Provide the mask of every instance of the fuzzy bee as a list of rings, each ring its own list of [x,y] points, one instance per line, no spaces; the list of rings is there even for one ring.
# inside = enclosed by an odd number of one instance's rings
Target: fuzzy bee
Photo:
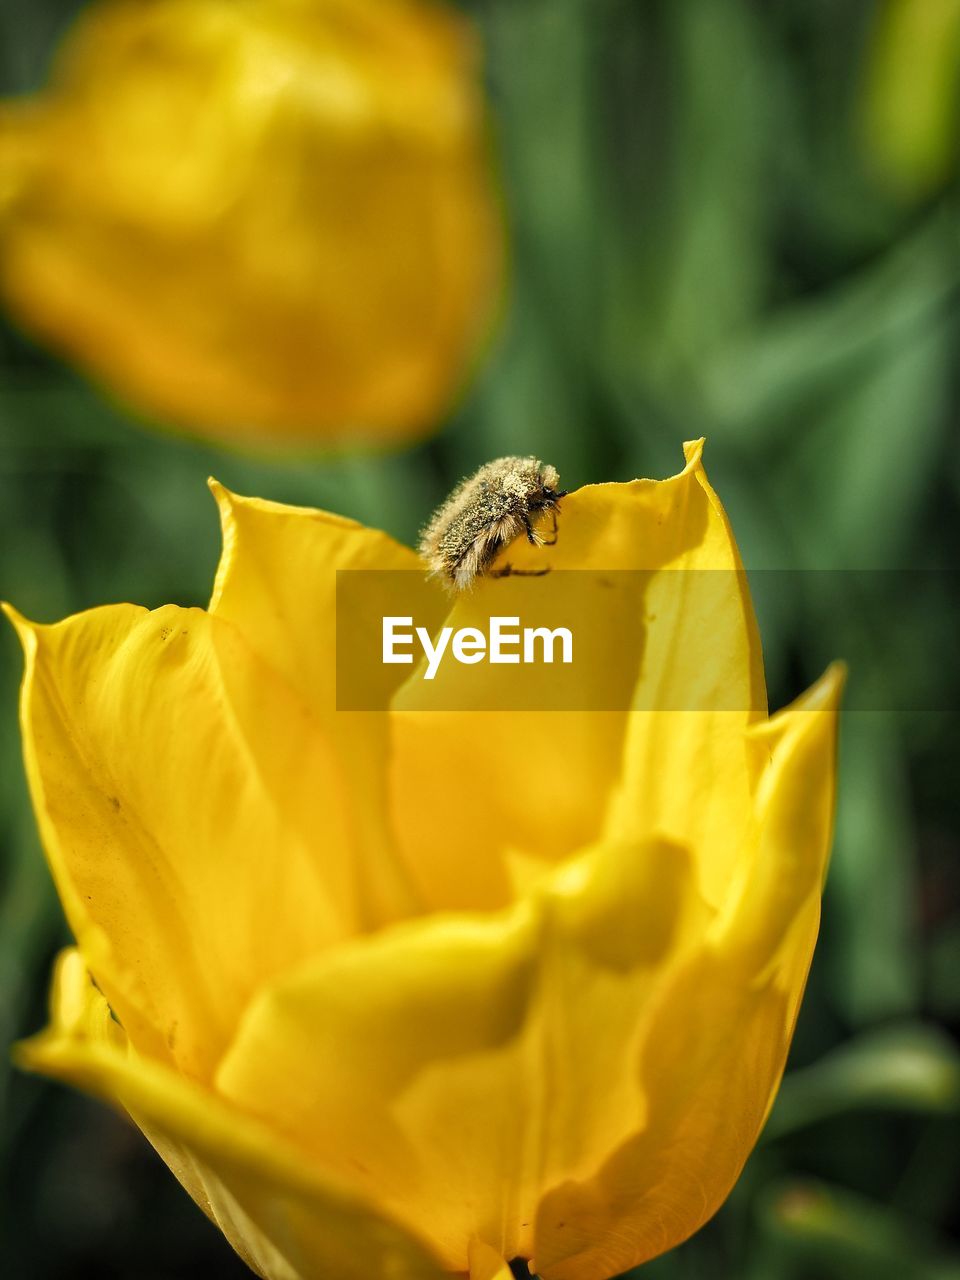
[[[488,463],[462,482],[434,514],[422,532],[419,546],[420,554],[434,572],[456,591],[468,588],[479,575],[503,576],[520,572],[507,566],[492,572],[490,567],[498,552],[523,533],[531,545],[552,545],[556,540],[556,519],[559,501],[566,494],[559,490],[559,476],[555,468],[532,457],[505,457]],[[552,536],[548,540],[536,528],[535,521],[540,514],[548,510],[553,516]],[[544,569],[526,572],[535,574],[544,573]]]

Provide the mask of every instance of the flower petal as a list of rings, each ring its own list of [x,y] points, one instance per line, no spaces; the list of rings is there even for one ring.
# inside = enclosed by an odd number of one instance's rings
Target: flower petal
[[[645,1122],[588,1177],[558,1184],[541,1204],[536,1226],[535,1266],[545,1280],[603,1280],[646,1261],[687,1238],[715,1212],[732,1188],[769,1112],[782,1073],[818,930],[821,887],[832,836],[837,708],[843,671],[833,667],[807,695],[752,733],[759,774],[753,848],[724,911],[715,920],[702,947],[681,958],[649,1014],[639,1056],[639,1085],[648,1100]]]
[[[455,392],[488,322],[500,280],[502,230],[489,178],[475,32],[450,6],[394,0],[312,0],[310,4],[220,0],[103,0],[89,5],[63,40],[50,86],[5,119],[3,143],[13,151],[14,173],[3,172],[1,290],[20,321],[149,415],[225,438],[404,442],[434,426]]]
[[[419,615],[430,620],[446,611],[447,605],[437,585],[425,583],[418,555],[387,535],[331,513],[240,497],[210,482],[220,508],[223,531],[223,552],[210,605],[211,614],[236,624],[253,650],[291,684],[329,735],[338,755],[355,817],[370,926],[411,914],[419,905],[405,869],[393,851],[393,836],[387,815],[385,789],[388,727],[386,713],[336,710],[337,572],[379,571],[404,575],[404,593],[419,604]],[[386,687],[400,683],[402,668],[383,666]]]
[[[142,1061],[129,1049],[123,1030],[112,1020],[107,1002],[90,980],[79,952],[72,949],[61,954],[54,982],[50,1028],[15,1049],[19,1062],[28,1069],[60,1079],[107,1098],[130,1114],[202,1210],[216,1223],[245,1262],[265,1280],[369,1280],[373,1275],[391,1280],[441,1280],[441,1272],[422,1245],[336,1183],[305,1166],[298,1153],[269,1131],[204,1089],[156,1063]]]
[[[253,649],[288,680],[320,719],[332,717],[336,711],[336,587],[338,571],[421,571],[423,567],[416,553],[382,532],[333,513],[239,496],[212,479],[209,484],[219,507],[224,547],[209,607],[211,613],[237,624]]]
[[[54,626],[36,626],[14,616],[27,656],[21,710],[26,766],[42,837],[68,920],[98,981],[139,1051],[174,1061],[189,1075],[209,1076],[252,990],[267,978],[360,926],[362,909],[336,765],[312,717],[281,680],[256,658],[233,627],[200,611],[169,606],[153,612],[122,604],[80,614]]]
[[[626,730],[622,772],[608,818],[608,832],[615,839],[643,839],[655,831],[689,845],[697,853],[700,890],[714,906],[724,899],[749,832],[752,808],[746,729],[766,715],[766,696],[760,642],[744,571],[727,517],[707,479],[702,464],[702,440],[686,446],[688,482],[667,522],[695,522],[703,527],[702,539],[671,562],[670,569],[652,579],[646,598],[647,612],[657,623],[649,628],[634,703]]]
[[[607,577],[611,614],[609,662],[588,677],[598,683],[586,695],[589,706],[622,705],[623,711],[450,711],[458,696],[449,683],[466,678],[456,663],[430,683],[412,677],[395,697],[391,791],[403,853],[423,899],[434,907],[497,907],[512,898],[511,851],[516,848],[548,865],[599,837],[610,801],[609,838],[633,842],[661,832],[710,855],[700,872],[703,891],[719,902],[749,819],[749,787],[743,732],[766,709],[759,639],[739,556],[725,515],[702,470],[702,440],[685,446],[686,467],[670,480],[589,486],[563,498],[557,545],[546,550],[515,542],[500,558],[523,570],[547,565],[592,579]],[[491,612],[516,614],[518,594],[535,603],[544,579],[487,579],[456,603],[446,623],[453,627],[479,625]],[[492,666],[482,669],[490,703],[503,705],[497,693],[516,669]],[[625,710],[630,707],[672,707],[668,712]],[[509,607],[494,607],[490,599],[509,600]],[[480,668],[467,668],[474,682]]]
[[[382,1201],[394,1216],[431,1243],[449,1269],[465,1270],[471,1239],[485,1240],[503,1259],[531,1253],[537,1200],[547,1188],[572,1172],[592,1170],[643,1108],[633,1065],[639,1022],[661,964],[704,926],[701,910],[690,890],[687,855],[668,845],[601,847],[558,869],[540,889],[504,912],[483,916],[439,916],[407,923],[338,949],[286,976],[255,999],[217,1075],[218,1088],[236,1104],[276,1124],[313,1159]]]

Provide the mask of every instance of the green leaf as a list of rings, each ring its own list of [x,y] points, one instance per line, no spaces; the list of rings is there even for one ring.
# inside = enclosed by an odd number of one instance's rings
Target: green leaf
[[[960,1050],[947,1034],[933,1026],[913,1022],[866,1032],[835,1049],[813,1065],[789,1073],[784,1080],[773,1112],[764,1131],[764,1140],[768,1142],[852,1110],[865,1109],[937,1114],[960,1112]]]
[[[829,940],[830,986],[837,1008],[848,1021],[861,1025],[878,1019],[912,1013],[919,1003],[919,960],[915,927],[916,875],[914,839],[909,811],[905,759],[893,716],[880,711],[852,711],[843,717],[841,727],[839,786],[835,847],[824,903],[824,932]]]
[[[960,1256],[946,1251],[942,1242],[922,1224],[897,1214],[891,1209],[844,1190],[815,1181],[791,1180],[774,1186],[762,1197],[760,1209],[761,1228],[768,1237],[786,1248],[787,1255],[806,1266],[798,1274],[818,1276],[818,1280],[941,1280],[960,1279]]]

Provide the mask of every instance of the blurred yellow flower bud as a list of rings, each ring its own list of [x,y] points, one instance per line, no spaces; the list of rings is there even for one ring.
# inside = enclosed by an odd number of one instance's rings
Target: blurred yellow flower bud
[[[499,267],[499,223],[490,181],[474,33],[454,10],[420,0],[108,0],[90,8],[69,35],[47,88],[34,99],[8,104],[0,116],[0,280],[13,315],[126,401],[150,415],[228,439],[265,438],[301,441],[404,441],[432,427],[454,395],[491,314]]]
[[[628,700],[620,711],[451,710],[448,688],[391,665],[392,705],[381,713],[338,709],[334,653],[337,570],[418,571],[416,555],[381,534],[335,516],[219,493],[225,548],[209,610],[107,606],[43,627],[14,617],[27,653],[21,712],[26,762],[41,834],[77,944],[58,964],[50,1028],[18,1049],[23,1065],[107,1096],[131,1114],[184,1185],[258,1274],[271,1280],[433,1280],[447,1270],[482,1280],[508,1280],[507,1261],[522,1256],[544,1280],[605,1280],[678,1244],[713,1214],[731,1189],[764,1123],[780,1080],[815,942],[832,823],[839,672],[833,669],[793,706],[768,719],[758,635],[732,534],[692,444],[684,471],[667,481],[590,486],[564,497],[556,546],[510,548],[512,564],[580,571],[621,618],[596,681],[624,683]],[[535,604],[545,577],[484,578],[447,608],[452,625],[501,600]],[[493,706],[503,667],[469,667]],[[614,580],[618,572],[641,593],[632,616]]]

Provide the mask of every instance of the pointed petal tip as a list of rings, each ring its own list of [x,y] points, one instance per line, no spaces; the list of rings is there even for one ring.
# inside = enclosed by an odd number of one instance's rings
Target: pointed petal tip
[[[30,1052],[30,1039],[12,1043],[8,1052],[9,1061],[16,1069],[30,1074],[34,1074]]]
[[[229,488],[212,475],[207,478],[207,486],[216,501],[223,519],[231,515],[235,516],[242,515],[247,510],[273,506],[282,507],[283,504],[273,504],[266,500],[246,494],[241,494]]]
[[[683,451],[687,466],[685,469],[692,469],[702,462],[702,457],[706,442],[706,437],[702,436],[698,438],[683,442]]]
[[[10,622],[14,629],[18,630],[27,622],[16,608],[9,602],[5,600],[0,600],[0,609]]]
[[[41,1031],[36,1034],[12,1043],[9,1049],[9,1061],[19,1070],[32,1074],[50,1074],[45,1068],[49,1060],[49,1032]]]
[[[29,653],[31,648],[36,642],[36,638],[39,626],[24,616],[9,602],[0,600],[0,609],[13,628],[25,653]]]
[[[238,501],[238,497],[215,477],[211,475],[207,479],[207,486],[215,500],[222,513],[232,511]]]
[[[830,664],[824,672],[792,705],[794,709],[825,711],[823,710],[836,710],[839,706],[848,676],[848,668],[846,663],[839,659]]]
[[[765,719],[756,721],[747,728],[747,736],[752,740],[769,743],[775,740],[791,726],[811,723],[803,713],[815,712],[819,718],[824,715],[835,717],[839,711],[847,676],[847,665],[841,661],[834,661],[813,684],[790,703]]]
[[[668,478],[669,481],[683,481],[687,483],[695,481],[702,483],[705,479],[705,471],[703,463],[703,455],[705,444],[705,437],[700,437],[695,439],[684,441],[682,446],[684,459],[684,466],[679,472]]]

